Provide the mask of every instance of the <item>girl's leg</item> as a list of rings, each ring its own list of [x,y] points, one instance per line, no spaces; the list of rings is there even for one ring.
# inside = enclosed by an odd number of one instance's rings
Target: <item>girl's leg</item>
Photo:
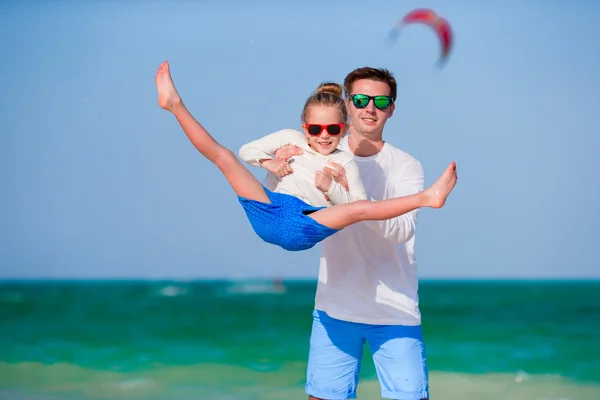
[[[160,66],[156,74],[156,84],[158,91],[158,102],[160,107],[174,114],[186,134],[196,149],[219,168],[237,195],[249,199],[269,203],[271,203],[262,185],[240,161],[233,152],[218,143],[190,113],[184,105],[175,87],[171,77],[168,62],[164,61]]]
[[[441,208],[455,185],[457,180],[456,165],[453,161],[439,179],[435,183],[425,190],[419,193],[412,195],[379,201],[358,201],[341,205],[337,205],[323,209],[308,215],[318,222],[328,227],[335,229],[341,229],[354,223],[369,220],[387,220],[407,213],[422,207]]]

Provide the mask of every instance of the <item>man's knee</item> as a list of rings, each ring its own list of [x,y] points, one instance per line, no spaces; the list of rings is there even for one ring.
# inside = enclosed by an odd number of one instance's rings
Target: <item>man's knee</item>
[[[313,314],[314,319],[310,342],[311,344],[307,369],[306,394],[310,396],[308,399],[323,400],[354,398],[357,384],[364,340],[360,329],[360,325],[334,319],[330,317],[324,312],[315,310]]]

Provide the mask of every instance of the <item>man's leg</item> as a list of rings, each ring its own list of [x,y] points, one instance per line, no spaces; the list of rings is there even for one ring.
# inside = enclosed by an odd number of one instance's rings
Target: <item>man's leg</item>
[[[338,320],[330,317],[324,311],[314,310],[313,315],[313,323],[310,342],[310,349],[307,372],[306,392],[311,400],[343,400],[356,397],[356,388],[358,383],[364,340],[362,324]]]
[[[425,347],[422,336],[421,326],[394,326],[388,325],[376,326],[372,325],[367,331],[366,338],[369,343],[382,390],[382,397],[387,399],[402,400],[420,400],[429,398],[428,372],[425,354]]]

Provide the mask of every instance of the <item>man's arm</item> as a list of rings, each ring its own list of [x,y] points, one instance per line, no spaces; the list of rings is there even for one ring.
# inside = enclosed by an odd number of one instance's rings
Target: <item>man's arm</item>
[[[416,228],[418,209],[392,219],[380,221],[366,221],[364,222],[368,227],[381,236],[395,243],[404,243],[411,239],[414,235]],[[425,182],[424,171],[419,161],[415,161],[407,166],[401,171],[388,183],[388,198],[401,197],[418,193],[424,190]]]

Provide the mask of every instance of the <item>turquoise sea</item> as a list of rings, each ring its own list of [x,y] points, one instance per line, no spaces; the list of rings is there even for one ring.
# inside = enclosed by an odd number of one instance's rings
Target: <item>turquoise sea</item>
[[[84,281],[15,282],[0,282],[0,400],[119,399],[210,399],[225,400],[276,399],[306,399],[303,389],[316,281],[192,281],[188,282]],[[600,282],[422,281],[420,288],[421,308],[429,364],[432,399],[565,400],[600,400]],[[381,399],[374,367],[365,347],[365,360],[358,391],[359,399]]]

